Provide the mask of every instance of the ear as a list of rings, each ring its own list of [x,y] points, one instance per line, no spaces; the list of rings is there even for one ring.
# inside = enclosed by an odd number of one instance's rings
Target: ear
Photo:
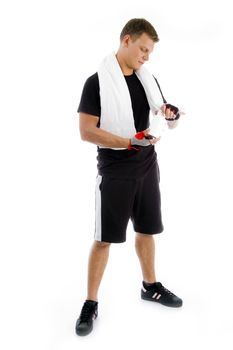
[[[129,45],[130,40],[131,42],[131,38],[129,34],[127,34],[123,37],[122,41],[122,45],[125,47],[128,47]]]

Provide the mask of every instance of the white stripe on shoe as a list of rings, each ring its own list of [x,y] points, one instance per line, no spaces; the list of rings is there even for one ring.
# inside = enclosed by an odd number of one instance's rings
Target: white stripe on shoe
[[[152,297],[152,298],[156,298],[156,297],[158,293],[156,292]]]

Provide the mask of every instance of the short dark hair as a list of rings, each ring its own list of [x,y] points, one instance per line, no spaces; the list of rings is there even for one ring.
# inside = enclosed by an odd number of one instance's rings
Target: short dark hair
[[[121,42],[123,38],[126,34],[130,35],[133,39],[133,41],[137,39],[139,37],[144,33],[146,33],[154,42],[158,42],[159,38],[157,33],[153,26],[146,20],[143,18],[133,18],[126,23],[121,32],[120,37]]]

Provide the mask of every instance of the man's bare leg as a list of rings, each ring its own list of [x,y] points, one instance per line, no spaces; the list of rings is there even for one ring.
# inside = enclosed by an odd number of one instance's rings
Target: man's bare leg
[[[152,235],[137,233],[135,242],[136,250],[141,266],[143,277],[143,286],[141,290],[141,297],[142,299],[160,303],[166,306],[173,307],[181,307],[183,303],[182,299],[178,297],[167,289],[161,283],[156,281],[155,269],[154,265],[155,251],[155,247],[154,238]]]
[[[99,301],[98,300],[98,290],[108,261],[109,253],[110,243],[104,242],[94,241],[90,253],[88,265],[88,287],[87,300]]]
[[[136,252],[138,256],[142,270],[143,280],[148,283],[152,283],[156,282],[155,269],[154,265],[155,261],[155,247],[154,238],[152,235],[146,234],[136,233],[135,244]]]

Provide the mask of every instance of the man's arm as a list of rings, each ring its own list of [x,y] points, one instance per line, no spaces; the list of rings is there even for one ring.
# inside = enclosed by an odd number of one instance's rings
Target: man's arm
[[[95,144],[99,146],[101,146],[113,148],[128,148],[130,140],[128,138],[124,138],[113,134],[102,129],[97,127],[98,121],[99,121],[99,117],[84,113],[79,113],[79,125],[80,133],[82,140],[90,142]]]

